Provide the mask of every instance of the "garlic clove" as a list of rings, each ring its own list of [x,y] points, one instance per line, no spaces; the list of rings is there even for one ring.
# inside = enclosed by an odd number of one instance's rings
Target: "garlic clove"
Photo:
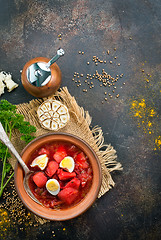
[[[50,124],[51,120],[50,119],[46,119],[46,120],[42,122],[42,125],[46,128],[50,128]]]
[[[39,108],[37,112],[39,116],[43,115],[44,112],[42,112],[44,111]]]
[[[45,105],[48,111],[50,111],[52,106],[51,107],[51,102],[46,102]]]
[[[66,114],[67,110],[65,106],[61,106],[58,110],[57,112],[60,114]]]
[[[68,121],[68,117],[67,114],[63,114],[65,115],[61,115],[60,118],[60,119],[62,123],[66,123]]]
[[[53,130],[57,130],[58,128],[58,123],[54,121],[52,121],[51,124],[51,129]]]
[[[60,106],[60,103],[58,101],[54,101],[52,104],[52,109],[55,113]]]

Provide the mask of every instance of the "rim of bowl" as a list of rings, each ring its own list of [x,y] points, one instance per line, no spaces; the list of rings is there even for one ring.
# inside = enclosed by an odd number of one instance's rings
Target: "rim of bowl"
[[[101,165],[99,160],[95,152],[89,144],[85,141],[79,137],[74,135],[74,134],[59,132],[58,133],[54,132],[55,133],[47,133],[37,137],[25,146],[21,153],[22,158],[22,160],[25,153],[31,146],[33,144],[40,141],[42,139],[48,138],[51,136],[57,137],[55,136],[63,136],[69,138],[64,140],[65,139],[54,140],[54,138],[50,140],[50,142],[57,141],[65,141],[72,143],[85,152],[85,154],[89,157],[90,164],[92,165],[93,173],[93,181],[88,193],[86,195],[82,200],[73,206],[65,209],[55,209],[47,208],[35,202],[28,195],[25,190],[23,186],[23,170],[18,161],[16,163],[14,171],[15,171],[14,178],[15,185],[18,195],[22,201],[25,206],[26,207],[35,214],[43,218],[54,221],[63,221],[67,220],[72,219],[80,215],[89,209],[95,201],[98,195],[99,191],[101,187],[102,179],[102,174]],[[33,152],[38,148],[45,144],[40,142],[39,146],[36,146],[33,151]],[[22,189],[20,191],[19,186],[21,180],[22,185]],[[73,142],[72,139],[78,141],[78,144]],[[19,180],[18,175],[18,171],[21,176]],[[81,147],[85,145],[85,150]],[[45,211],[40,211],[40,209]],[[53,212],[52,216],[51,212]],[[94,181],[95,178],[95,183]],[[81,209],[79,208],[82,207]]]

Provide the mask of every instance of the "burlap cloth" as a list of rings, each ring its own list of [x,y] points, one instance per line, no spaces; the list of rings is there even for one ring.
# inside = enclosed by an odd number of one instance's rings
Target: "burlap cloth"
[[[102,169],[102,183],[98,198],[105,194],[111,188],[115,185],[115,184],[111,176],[111,172],[118,170],[122,170],[122,167],[120,163],[116,161],[117,157],[116,152],[113,147],[109,144],[104,144],[104,140],[103,133],[101,127],[96,126],[91,129],[90,126],[91,122],[91,118],[88,112],[78,105],[74,97],[72,97],[68,91],[67,86],[59,90],[54,95],[49,97],[51,98],[59,100],[68,107],[69,112],[70,116],[70,120],[66,126],[60,130],[61,132],[65,132],[73,134],[80,137],[88,143],[93,149],[97,155],[100,161]],[[41,127],[38,120],[37,113],[38,106],[47,98],[39,99],[33,100],[28,103],[25,103],[17,105],[17,112],[24,115],[26,121],[35,126],[37,130],[35,134],[36,137],[49,132],[49,130],[46,130]],[[18,132],[15,131],[13,135],[12,140],[16,149],[20,153],[25,146],[24,142],[20,140],[20,136]],[[14,168],[16,162],[16,158],[11,158],[10,162],[13,168]]]

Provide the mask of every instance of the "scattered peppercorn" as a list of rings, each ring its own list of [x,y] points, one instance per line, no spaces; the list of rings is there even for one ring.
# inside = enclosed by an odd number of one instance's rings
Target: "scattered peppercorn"
[[[104,88],[109,88],[112,86],[112,88],[111,90],[109,89],[108,92],[110,98],[112,98],[114,96],[110,94],[113,93],[115,93],[116,85],[115,85],[119,79],[123,77],[123,73],[119,75],[117,73],[116,77],[113,77],[104,70],[106,69],[102,69],[102,73],[98,73],[97,69],[94,74],[91,74],[87,73],[85,77],[84,83],[88,84],[89,89],[95,88],[94,87],[94,82],[90,80],[98,79],[99,83],[100,82],[99,86]],[[79,87],[82,85],[80,80],[77,79],[80,77],[84,78],[84,74],[81,73],[81,74],[75,72],[74,75],[75,78],[71,79],[77,83],[78,81],[77,87]],[[96,66],[99,64],[97,63],[107,63],[107,61],[99,58],[100,57],[95,56],[94,55],[92,59]],[[87,93],[87,89],[85,88],[82,89],[83,92]],[[80,51],[79,50],[79,54],[84,54],[84,52]],[[108,50],[107,51],[108,56],[110,52],[109,50]],[[111,59],[109,62],[111,64],[113,63]],[[114,56],[114,59],[117,59],[117,56]],[[86,63],[88,66],[90,62],[86,62]],[[107,91],[105,91],[104,94],[107,95]],[[105,96],[104,100],[107,101],[107,99]],[[121,64],[119,63],[116,65],[120,66]],[[117,97],[120,95],[118,94],[115,96]],[[116,51],[116,48],[114,48],[114,51]],[[125,85],[125,83],[123,83],[121,84]],[[104,103],[104,101],[101,102]],[[109,93],[110,92],[112,93]]]
[[[13,225],[17,225],[22,226],[23,223],[25,227],[25,229],[29,230],[29,227],[32,226],[37,227],[39,222],[24,206],[22,202],[19,198],[16,191],[14,184],[14,183],[13,179],[9,184],[9,191],[8,189],[4,192],[3,197],[4,201],[1,205],[0,203],[0,212],[1,210],[1,209],[5,209],[5,211],[8,215],[8,224],[12,223]],[[20,230],[24,231],[24,228],[20,227]]]

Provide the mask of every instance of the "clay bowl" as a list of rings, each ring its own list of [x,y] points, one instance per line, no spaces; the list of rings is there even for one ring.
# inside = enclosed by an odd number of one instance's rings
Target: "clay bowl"
[[[55,141],[64,141],[73,144],[83,151],[88,157],[92,167],[93,171],[93,178],[91,187],[85,197],[77,204],[66,209],[52,210],[54,209],[47,208],[33,201],[27,194],[24,188],[23,183],[23,171],[20,165],[17,163],[15,167],[15,172],[14,176],[15,184],[17,192],[23,203],[27,208],[35,214],[43,218],[50,220],[61,221],[70,219],[74,218],[78,216],[84,212],[93,204],[97,197],[100,189],[102,177],[101,172],[101,168],[99,160],[97,156],[90,146],[84,141],[78,137],[70,134],[64,133],[50,133],[41,136],[35,139],[26,146],[22,152],[21,155],[25,163],[27,163],[30,157],[35,150],[39,148],[46,143],[49,143]]]
[[[27,71],[28,67],[34,63],[39,62],[47,63],[50,59],[48,58],[43,57],[39,57],[37,58],[31,59],[30,61],[26,63],[22,71],[21,78],[22,83],[25,89],[32,95],[36,97],[41,98],[49,96],[53,94],[59,89],[61,82],[61,72],[59,66],[55,63],[50,66],[51,74],[51,78],[49,82],[45,85],[40,87],[35,86],[28,81],[27,76]]]

